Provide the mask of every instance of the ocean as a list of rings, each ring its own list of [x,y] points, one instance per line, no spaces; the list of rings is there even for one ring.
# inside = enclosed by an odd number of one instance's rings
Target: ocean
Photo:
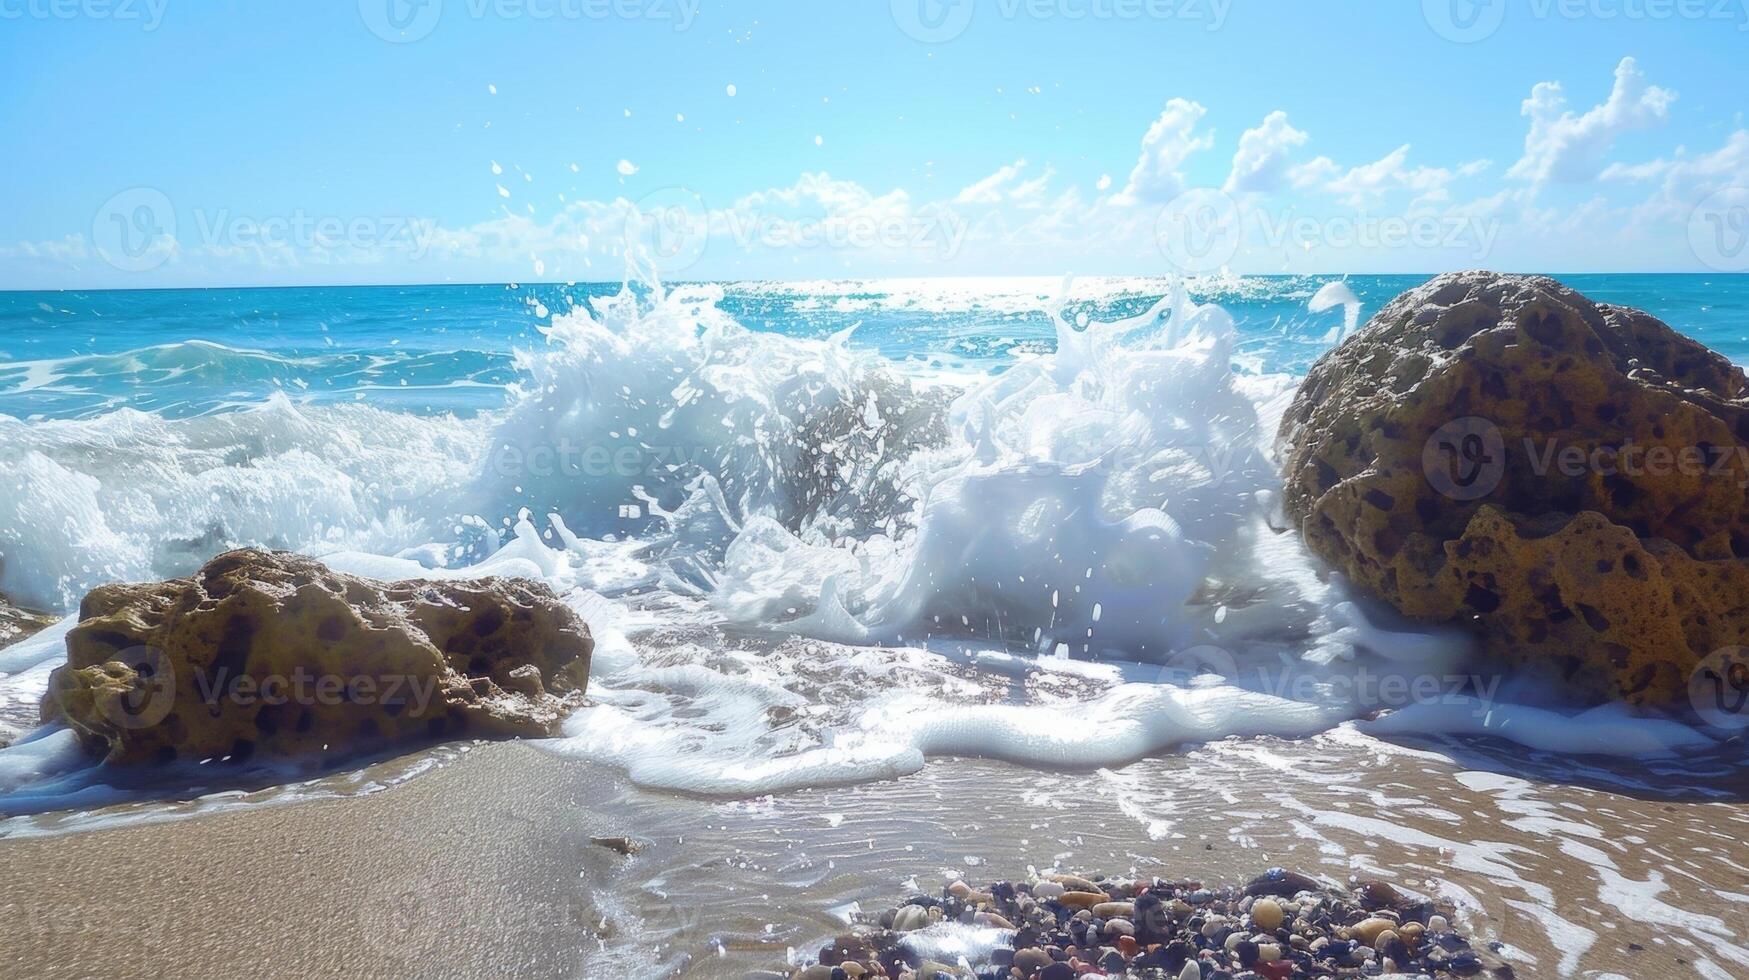
[[[244,544],[308,551],[340,569],[387,578],[506,574],[544,578],[586,615],[598,637],[591,706],[572,718],[560,749],[611,761],[644,787],[729,796],[863,782],[918,771],[933,758],[966,754],[1055,769],[1113,766],[1176,746],[1241,735],[1310,736],[1393,707],[1392,730],[1467,731],[1486,713],[1490,730],[1542,750],[1653,757],[1714,744],[1696,730],[1613,706],[1572,718],[1558,694],[1473,671],[1468,637],[1405,622],[1320,569],[1280,527],[1274,432],[1299,377],[1346,329],[1422,278],[1349,276],[1344,307],[1311,309],[1332,278],[925,280],[655,285],[498,285],[0,294],[0,591],[25,606],[69,614],[95,584],[186,575],[214,553]],[[1739,361],[1749,358],[1749,282],[1738,276],[1564,276],[1592,298],[1641,307]],[[0,717],[25,730],[65,625],[0,656]],[[1395,676],[1435,681],[1458,705],[1409,704],[1379,681]],[[1095,738],[1063,721],[1088,712],[1111,721]],[[55,768],[33,759],[18,785]]]
[[[24,421],[89,418],[125,407],[170,418],[249,408],[280,392],[300,405],[360,401],[415,414],[472,414],[504,406],[517,376],[514,351],[543,349],[542,314],[619,292],[620,283],[37,292],[0,292],[0,414]],[[748,328],[799,338],[824,339],[852,327],[850,346],[902,361],[998,372],[1019,355],[1051,351],[1056,343],[1051,321],[1039,307],[1062,287],[1056,281],[991,279],[725,284],[722,309]],[[1309,314],[1306,301],[1336,276],[1197,280],[1193,298],[1219,304],[1233,316],[1238,334],[1236,361],[1248,370],[1301,374],[1328,345],[1340,313]],[[1643,308],[1741,364],[1749,361],[1749,282],[1739,275],[1561,275],[1562,281],[1595,300]],[[1079,310],[1101,319],[1140,311],[1164,292],[1158,279],[1094,280],[1071,286]],[[1342,276],[1363,304],[1363,317],[1427,276]]]
[[[1590,708],[1479,660],[1467,634],[1406,622],[1309,558],[1281,516],[1275,431],[1300,379],[1320,354],[1419,277],[1324,278],[959,280],[654,285],[521,285],[0,294],[0,594],[67,618],[0,655],[0,840],[21,873],[23,922],[67,888],[54,876],[85,834],[150,879],[215,853],[258,864],[255,853],[216,845],[238,829],[330,854],[353,874],[352,845],[399,865],[413,839],[482,866],[430,865],[477,888],[377,898],[443,926],[372,934],[372,952],[454,968],[456,938],[476,960],[558,964],[582,975],[787,977],[863,911],[952,879],[1091,869],[1223,881],[1281,864],[1335,885],[1373,875],[1452,909],[1454,924],[1529,975],[1730,975],[1743,969],[1742,739],[1620,704]],[[345,572],[392,579],[511,575],[544,580],[589,623],[596,642],[586,700],[556,737],[511,746],[451,742],[333,764],[193,759],[129,774],[93,764],[64,727],[38,727],[38,706],[82,595],[97,583],[187,575],[215,553],[247,544],[304,551]],[[1749,356],[1749,280],[1700,276],[1562,276],[1592,298],[1644,308],[1741,363]],[[627,858],[589,843],[598,834],[629,834],[650,846]]]

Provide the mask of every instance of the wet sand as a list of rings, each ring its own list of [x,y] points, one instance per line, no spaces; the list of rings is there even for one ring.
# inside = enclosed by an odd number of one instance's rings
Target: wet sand
[[[810,956],[857,907],[878,912],[912,884],[934,891],[957,874],[981,881],[1051,868],[1236,881],[1278,864],[1339,884],[1358,874],[1457,904],[1459,925],[1478,942],[1498,942],[1521,977],[1732,977],[1749,975],[1749,805],[1729,769],[1702,765],[1613,772],[1563,764],[1582,785],[1539,779],[1543,759],[1473,746],[1427,751],[1376,742],[1344,729],[1306,741],[1230,740],[1108,771],[1052,774],[981,760],[940,760],[906,779],[748,800],[706,800],[638,790],[613,771],[517,743],[383,762],[362,775],[384,784],[416,762],[444,757],[432,770],[364,795],[244,806],[154,823],[136,819],[165,807],[129,808],[134,820],[77,831],[50,817],[8,820],[0,847],[0,917],[8,926],[0,976],[233,976],[245,969],[287,975],[427,976],[748,977],[784,975],[793,956]],[[590,839],[622,834],[647,844],[628,858]]]

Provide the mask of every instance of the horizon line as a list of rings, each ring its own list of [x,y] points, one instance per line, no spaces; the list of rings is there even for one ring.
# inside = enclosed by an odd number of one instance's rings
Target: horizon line
[[[624,286],[633,280],[623,278],[613,279],[562,281],[529,281],[517,280],[481,281],[349,283],[254,283],[250,284],[0,288],[0,294],[57,293],[252,291],[310,289],[358,289],[503,287],[508,288],[539,287]],[[792,279],[770,278],[680,279],[661,281],[662,286],[701,285],[730,285],[752,283],[789,283],[924,280],[928,281],[1062,279],[1052,274],[1015,275],[904,275],[817,277]],[[1179,277],[1172,273],[1152,274],[1092,273],[1071,277],[1075,279],[1156,279],[1186,278],[1193,281],[1223,278],[1262,279],[1375,277],[1430,278],[1462,269],[1431,272],[1373,272],[1233,273],[1226,277],[1207,274]],[[1743,276],[1749,272],[1705,271],[1622,271],[1586,270],[1516,272],[1509,270],[1489,269],[1504,274],[1537,275],[1550,277],[1573,276]]]

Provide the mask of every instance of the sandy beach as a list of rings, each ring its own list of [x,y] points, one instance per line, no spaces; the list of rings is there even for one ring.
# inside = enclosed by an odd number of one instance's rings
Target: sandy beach
[[[272,963],[273,972],[308,975],[414,976],[769,977],[787,974],[791,956],[809,956],[859,910],[874,913],[915,887],[936,891],[953,878],[1019,877],[1056,867],[1238,882],[1270,866],[1285,866],[1334,883],[1369,877],[1457,905],[1457,922],[1479,943],[1496,943],[1521,976],[1742,976],[1749,961],[1737,938],[1749,931],[1749,804],[1703,765],[1639,775],[1661,781],[1662,795],[1633,789],[1630,774],[1591,770],[1596,789],[1539,782],[1534,760],[1402,749],[1343,730],[1305,741],[1231,740],[1112,771],[1050,774],[979,760],[946,760],[902,780],[744,800],[707,800],[639,790],[614,773],[519,742],[392,760],[355,776],[330,776],[328,790],[349,793],[442,755],[431,770],[363,795],[245,805],[224,797],[198,805],[237,808],[146,823],[162,806],[135,807],[117,825],[29,836],[52,818],[13,818],[0,845],[0,911],[13,926],[1,972],[8,976],[234,976],[240,962]],[[620,835],[643,845],[627,857],[591,839]]]
[[[344,0],[338,3],[0,0],[0,383],[0,980],[308,978],[608,980],[1749,980],[1749,0],[1430,0],[1370,4],[1164,0]]]

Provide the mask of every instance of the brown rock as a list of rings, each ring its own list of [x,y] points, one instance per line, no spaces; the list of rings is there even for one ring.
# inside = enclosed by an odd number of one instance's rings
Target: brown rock
[[[1529,671],[1548,674],[1584,696],[1666,705],[1682,702],[1689,673],[1709,652],[1749,641],[1749,381],[1726,359],[1642,312],[1593,302],[1548,278],[1469,272],[1441,276],[1389,303],[1367,326],[1315,364],[1283,420],[1287,510],[1311,550],[1409,616],[1425,621],[1471,623],[1489,651]]]
[[[593,643],[587,626],[542,583],[511,579],[386,583],[333,572],[313,559],[289,553],[245,550],[219,555],[190,579],[97,588],[81,603],[80,622],[68,635],[68,664],[52,674],[42,708],[43,719],[66,721],[90,749],[114,763],[349,752],[410,740],[552,735],[584,691]]]
[[[1391,919],[1375,917],[1366,919],[1348,928],[1352,937],[1368,946],[1374,946],[1382,935],[1395,929],[1397,923]]]
[[[620,836],[619,837],[595,836],[590,838],[592,844],[615,852],[623,856],[629,856],[643,850],[643,843],[632,838]]]
[[[0,595],[0,649],[29,638],[57,621],[55,617],[33,613],[13,606],[4,595]],[[35,726],[37,722],[37,712],[27,703],[0,703],[0,747],[5,747],[18,737]]]
[[[1322,890],[1322,886],[1314,879],[1299,873],[1282,869],[1273,869],[1253,879],[1247,886],[1243,894],[1250,896],[1273,896],[1291,898],[1301,892],[1317,892]]]
[[[0,595],[0,648],[19,642],[32,636],[56,622],[56,617],[30,612],[14,606],[4,595]]]
[[[1068,891],[1093,893],[1103,891],[1102,887],[1088,879],[1080,876],[1068,874],[1053,874],[1048,876],[1047,880],[1060,884]]]
[[[1263,932],[1272,933],[1282,925],[1285,917],[1284,912],[1280,904],[1273,899],[1263,898],[1254,903],[1251,909],[1252,920],[1255,927]]]
[[[829,967],[840,965],[846,962],[874,962],[878,960],[879,946],[874,938],[867,934],[858,932],[840,934],[829,944],[821,948],[818,959],[820,963]],[[879,945],[891,945],[891,936],[883,936],[883,942]]]
[[[1102,892],[1067,891],[1056,900],[1064,905],[1075,908],[1086,908],[1091,909],[1098,905],[1109,902],[1109,897]]]

